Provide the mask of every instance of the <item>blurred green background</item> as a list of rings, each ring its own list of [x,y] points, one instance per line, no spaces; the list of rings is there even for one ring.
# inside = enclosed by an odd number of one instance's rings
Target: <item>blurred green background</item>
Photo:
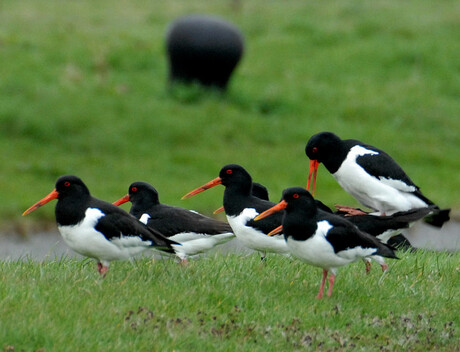
[[[2,0],[0,4],[0,130],[1,167],[0,178],[0,226],[54,220],[54,206],[47,206],[26,218],[21,218],[22,212],[51,191],[57,178],[66,173],[82,177],[94,196],[113,202],[126,193],[131,182],[141,180],[149,182],[157,188],[162,202],[210,213],[222,203],[223,187],[180,202],[182,195],[217,176],[221,167],[228,163],[240,163],[255,179],[268,187],[272,200],[278,200],[284,187],[306,184],[308,160],[304,153],[305,144],[311,135],[324,130],[332,131],[344,138],[355,138],[382,148],[395,158],[427,196],[443,207],[460,208],[460,20],[460,2],[444,0],[434,2],[426,0],[398,1],[379,0],[303,1],[231,0],[113,1]],[[205,91],[197,86],[167,88],[167,68],[164,39],[168,24],[179,16],[192,13],[217,15],[237,25],[245,36],[246,51],[233,77],[227,94]],[[317,196],[327,204],[358,205],[322,167],[318,176]]]

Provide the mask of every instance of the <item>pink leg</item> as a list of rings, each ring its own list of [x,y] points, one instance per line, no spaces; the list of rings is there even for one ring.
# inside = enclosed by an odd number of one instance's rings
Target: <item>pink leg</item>
[[[108,270],[108,267],[103,265],[102,263],[98,262],[97,265],[98,271],[104,278]]]
[[[369,274],[371,269],[371,262],[366,260],[365,259],[366,273],[367,274]]]
[[[381,264],[382,272],[386,272],[388,269],[388,265],[386,263],[382,263],[384,264]]]
[[[331,296],[334,283],[335,279],[335,275],[333,274],[332,273],[329,277],[329,286],[327,294],[329,298]]]
[[[180,265],[184,266],[188,266],[189,262],[187,259],[188,258],[183,258],[182,260],[181,258]]]
[[[321,299],[323,297],[323,293],[326,280],[328,273],[329,272],[325,269],[323,269],[323,275],[321,284],[319,293],[318,294],[316,298],[319,299]]]

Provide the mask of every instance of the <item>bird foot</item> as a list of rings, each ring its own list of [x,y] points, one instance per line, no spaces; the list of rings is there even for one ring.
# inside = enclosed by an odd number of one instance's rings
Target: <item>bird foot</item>
[[[387,264],[386,265],[385,263],[381,265],[382,271],[383,273],[384,271],[384,273],[388,271],[389,268]]]
[[[337,210],[341,212],[346,213],[345,216],[366,215],[364,214],[368,214],[360,209],[359,209],[347,206],[341,205],[336,204],[335,206]]]
[[[99,262],[98,261],[97,266],[98,271],[103,278],[105,278],[106,274],[108,270],[108,267]]]
[[[179,264],[180,264],[180,265],[185,267],[189,265],[189,260],[188,262],[187,258],[182,258]]]

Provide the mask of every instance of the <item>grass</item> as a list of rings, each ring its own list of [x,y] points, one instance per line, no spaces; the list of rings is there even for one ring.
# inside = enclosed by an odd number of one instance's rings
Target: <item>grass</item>
[[[217,191],[183,202],[178,201],[183,194],[214,177],[225,163],[239,163],[246,167],[256,180],[266,185],[275,200],[286,187],[305,184],[308,164],[303,149],[309,137],[318,131],[331,130],[346,138],[357,138],[388,150],[428,196],[443,207],[460,207],[457,191],[460,187],[460,158],[459,116],[460,108],[459,24],[455,15],[459,9],[459,2],[444,0],[434,4],[427,0],[397,2],[377,1],[323,1],[316,3],[294,0],[288,2],[268,1],[176,1],[156,3],[140,0],[111,2],[107,0],[68,2],[49,0],[39,2],[6,0],[1,3],[0,56],[0,140],[2,172],[0,176],[0,193],[9,200],[0,204],[0,225],[16,222],[27,228],[28,221],[53,220],[53,207],[46,207],[29,219],[19,217],[26,208],[51,191],[58,176],[75,173],[86,182],[95,196],[111,201],[118,199],[133,181],[144,180],[156,185],[163,201],[209,213],[221,202],[222,193]],[[199,12],[221,16],[238,25],[246,39],[246,52],[226,95],[204,91],[198,87],[178,87],[168,90],[164,40],[167,25],[178,16]],[[341,203],[357,205],[322,168],[319,176],[318,197],[328,204]]]
[[[272,199],[278,199],[284,187],[305,185],[308,163],[303,151],[308,138],[318,131],[328,130],[378,146],[394,156],[427,196],[443,207],[459,208],[460,170],[460,68],[458,57],[460,46],[459,1],[410,0],[402,2],[352,0],[311,2],[299,0],[280,1],[180,0],[153,3],[143,0],[107,1],[3,0],[0,5],[0,132],[0,195],[0,230],[14,222],[18,228],[29,232],[31,223],[54,221],[53,206],[45,207],[24,219],[21,212],[50,192],[60,174],[74,174],[82,178],[95,196],[112,202],[125,194],[130,183],[141,179],[156,186],[163,202],[195,209],[208,214],[221,204],[222,188],[182,202],[180,196],[215,177],[225,163],[239,163],[269,189]],[[167,260],[152,265],[147,259],[113,264],[106,279],[100,280],[92,262],[64,258],[50,262],[0,262],[0,347],[7,351],[114,350],[265,350],[434,350],[459,351],[459,255],[422,251],[401,254],[401,260],[392,262],[390,273],[383,278],[376,267],[368,277],[360,263],[340,270],[332,298],[315,301],[321,274],[320,270],[274,256],[261,266],[257,256],[226,255],[194,261],[185,269]],[[180,15],[199,12],[222,16],[240,27],[246,39],[246,52],[226,95],[181,85],[168,90],[164,40],[167,25]],[[327,204],[357,205],[321,167],[316,195]]]
[[[415,253],[399,252],[400,260],[390,262],[390,272],[383,276],[378,265],[366,276],[363,263],[356,263],[340,270],[332,297],[319,300],[315,299],[321,277],[321,270],[280,256],[271,256],[262,265],[258,255],[243,256],[235,254],[216,255],[192,261],[188,267],[183,267],[170,260],[152,262],[146,257],[133,262],[113,262],[106,279],[100,279],[93,261],[82,261],[66,258],[40,263],[31,261],[1,262],[0,309],[0,341],[4,350],[17,351],[83,351],[94,350],[138,351],[241,350],[250,351],[308,350],[346,351],[350,350],[383,351],[401,350],[418,351],[434,350],[455,351],[460,347],[460,324],[457,307],[460,303],[458,296],[460,263],[460,254],[435,253],[421,250]]]

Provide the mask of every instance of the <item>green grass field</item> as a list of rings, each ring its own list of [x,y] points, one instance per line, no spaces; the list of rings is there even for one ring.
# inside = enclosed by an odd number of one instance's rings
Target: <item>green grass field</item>
[[[310,136],[325,129],[378,146],[394,156],[424,193],[442,207],[460,208],[460,60],[460,2],[452,0],[365,1],[237,0],[108,1],[6,0],[0,1],[0,228],[32,232],[42,225],[54,222],[53,203],[22,219],[22,212],[51,191],[58,176],[71,173],[81,177],[95,196],[112,202],[126,194],[129,184],[142,179],[157,187],[162,202],[210,213],[222,204],[222,187],[181,202],[182,195],[217,176],[221,167],[229,162],[242,164],[256,180],[268,186],[272,200],[279,200],[283,188],[306,185],[308,162],[303,149]],[[459,290],[460,255],[419,251],[415,253],[399,253],[401,260],[390,262],[390,272],[383,277],[376,265],[368,276],[361,262],[339,270],[332,298],[316,301],[322,270],[272,255],[262,266],[257,256],[224,255],[195,260],[185,269],[168,260],[152,263],[147,259],[113,264],[105,280],[99,278],[93,262],[65,258],[49,262],[0,262],[0,349],[7,351],[254,351],[309,350],[416,351],[460,349]],[[246,39],[246,51],[226,94],[179,86],[168,90],[164,41],[167,25],[176,18],[189,12],[218,15],[239,26]],[[316,195],[327,204],[358,205],[321,166]]]
[[[245,256],[235,254],[217,255],[191,261],[190,266],[184,267],[170,260],[152,262],[146,258],[130,262],[114,262],[104,280],[100,278],[93,261],[80,261],[68,259],[39,263],[25,261],[0,263],[2,283],[0,287],[0,347],[7,351],[226,351],[273,351],[310,350],[333,351],[428,351],[457,351],[460,347],[459,289],[460,255],[420,251],[415,253],[399,252],[400,260],[390,262],[390,271],[382,276],[379,266],[374,264],[370,274],[366,276],[364,264],[356,263],[339,270],[332,298],[315,299],[321,278],[321,270],[283,257],[272,255],[262,265],[257,254]]]

